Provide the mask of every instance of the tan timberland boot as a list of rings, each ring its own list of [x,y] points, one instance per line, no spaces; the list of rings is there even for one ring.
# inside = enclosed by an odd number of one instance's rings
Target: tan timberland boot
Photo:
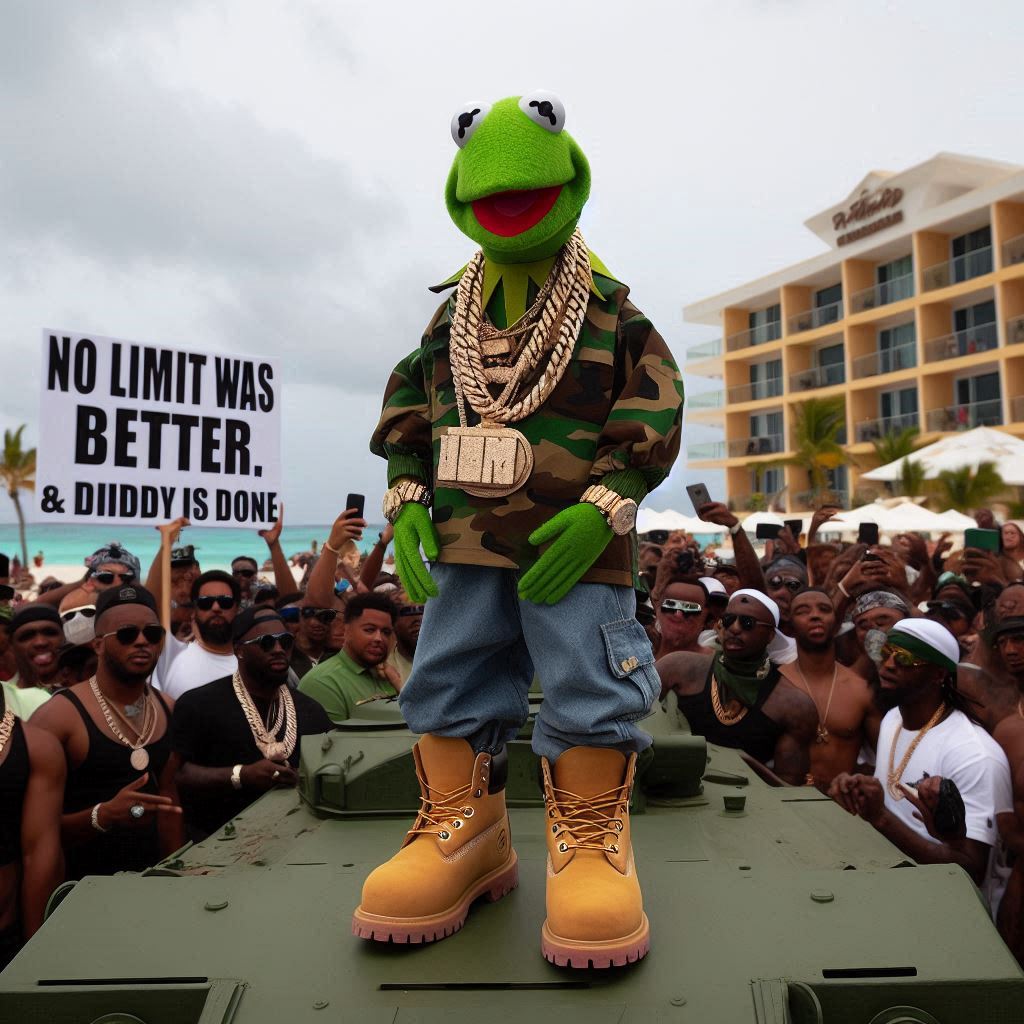
[[[412,750],[421,789],[421,810],[397,854],[370,874],[364,883],[361,903],[353,915],[352,932],[361,938],[404,943],[429,942],[449,936],[463,926],[470,904],[482,894],[495,902],[518,885],[517,855],[513,849],[504,796],[508,753],[475,755],[467,740],[424,735]]]
[[[576,968],[621,966],[639,960],[649,951],[649,923],[645,914],[630,841],[629,802],[637,755],[628,757],[611,748],[573,747],[563,753],[552,767],[546,758],[542,762],[547,817],[547,918],[542,929],[542,952],[554,964]]]

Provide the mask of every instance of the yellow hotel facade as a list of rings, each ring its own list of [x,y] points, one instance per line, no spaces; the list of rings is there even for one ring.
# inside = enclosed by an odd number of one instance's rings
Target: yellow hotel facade
[[[899,173],[871,172],[843,202],[805,222],[830,248],[825,253],[719,295],[690,304],[683,310],[686,321],[720,326],[722,338],[687,350],[686,371],[721,379],[722,388],[687,399],[688,419],[723,427],[725,440],[688,446],[688,467],[724,469],[729,500],[737,510],[759,507],[765,499],[781,510],[803,511],[813,503],[806,466],[778,464],[792,455],[796,410],[807,398],[840,395],[845,399],[845,432],[840,437],[857,463],[833,472],[830,487],[847,504],[874,498],[879,485],[859,484],[859,475],[879,464],[871,440],[912,425],[919,427],[923,444],[976,425],[999,426],[1024,437],[1024,167],[943,153]]]

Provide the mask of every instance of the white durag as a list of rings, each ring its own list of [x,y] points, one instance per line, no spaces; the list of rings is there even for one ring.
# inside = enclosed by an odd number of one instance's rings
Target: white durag
[[[732,594],[730,600],[743,596],[757,601],[771,612],[776,628],[766,652],[771,662],[777,665],[793,663],[797,658],[797,650],[795,641],[777,629],[780,619],[780,611],[776,602],[763,592],[749,588],[740,588]],[[717,650],[722,649],[716,630],[706,630],[700,634],[698,641],[700,645]]]

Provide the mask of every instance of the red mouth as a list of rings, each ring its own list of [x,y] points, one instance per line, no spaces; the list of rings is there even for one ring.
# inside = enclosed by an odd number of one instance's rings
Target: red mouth
[[[495,193],[473,201],[472,208],[477,220],[485,230],[502,237],[510,237],[523,233],[541,221],[556,203],[563,186],[558,185],[550,187],[530,190],[515,190]]]

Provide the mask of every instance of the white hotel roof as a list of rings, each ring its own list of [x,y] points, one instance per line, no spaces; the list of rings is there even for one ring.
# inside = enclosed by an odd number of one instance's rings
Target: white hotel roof
[[[843,201],[809,218],[804,224],[831,247],[828,251],[728,291],[687,305],[683,310],[685,321],[720,326],[722,309],[729,307],[756,309],[776,301],[779,287],[787,284],[802,283],[824,286],[838,282],[838,265],[845,259],[869,256],[875,259],[895,258],[906,253],[906,241],[912,232],[939,226],[952,230],[972,230],[988,220],[970,216],[986,209],[993,202],[1008,199],[1024,200],[1024,167],[981,158],[941,152],[927,161],[900,172],[872,171],[864,177]],[[832,222],[834,214],[848,209],[858,197],[885,187],[902,189],[906,198],[902,203],[903,223],[839,248]]]

